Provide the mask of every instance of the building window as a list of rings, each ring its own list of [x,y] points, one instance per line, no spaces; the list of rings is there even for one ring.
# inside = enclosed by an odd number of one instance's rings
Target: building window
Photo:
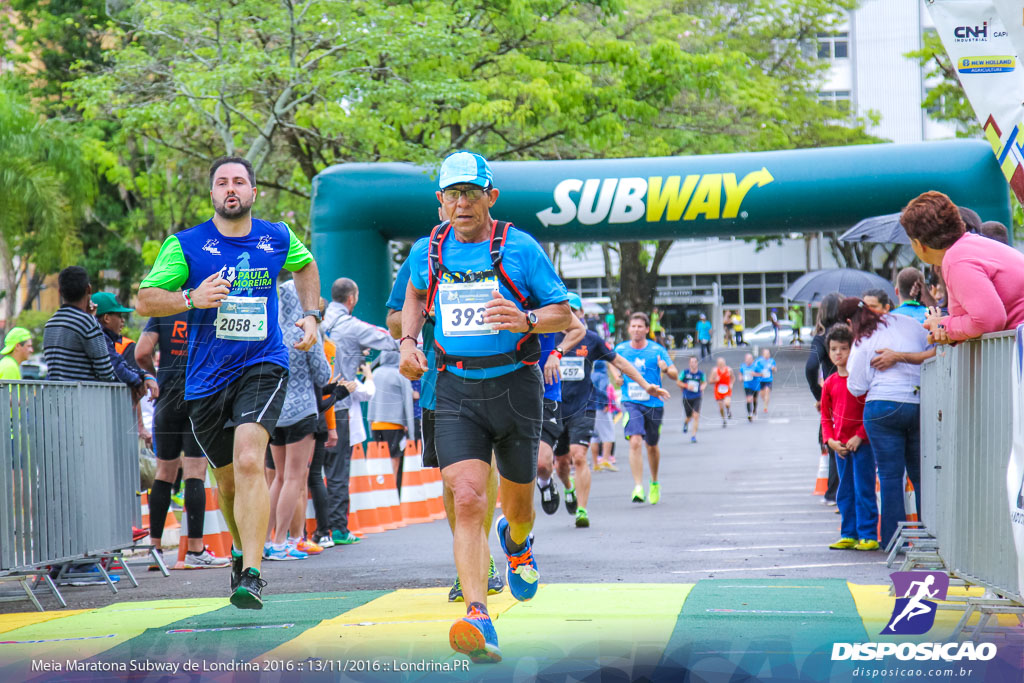
[[[851,91],[847,90],[836,90],[832,91],[820,91],[818,94],[819,101],[833,108],[839,113],[846,114],[851,111]]]
[[[696,275],[696,286],[710,286],[714,285],[717,281],[717,275]]]
[[[849,56],[849,39],[848,32],[843,32],[821,33],[817,34],[817,55],[819,59],[834,61],[840,59],[847,59]]]

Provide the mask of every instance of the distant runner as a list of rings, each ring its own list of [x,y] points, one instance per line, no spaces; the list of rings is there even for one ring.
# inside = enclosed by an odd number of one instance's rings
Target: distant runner
[[[732,385],[734,381],[732,371],[728,367],[724,358],[719,357],[709,379],[714,389],[714,395],[715,399],[718,404],[723,428],[727,427],[727,418],[732,420],[731,405]]]
[[[692,421],[691,443],[697,443],[697,433],[699,426],[702,396],[707,384],[707,379],[704,372],[699,369],[698,358],[691,356],[688,362],[688,366],[677,383],[682,390],[682,396],[685,418],[682,431],[686,434]]]

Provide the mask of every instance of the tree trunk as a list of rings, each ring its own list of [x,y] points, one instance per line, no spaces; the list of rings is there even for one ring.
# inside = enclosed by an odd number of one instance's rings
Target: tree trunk
[[[3,272],[3,287],[6,294],[3,299],[3,303],[5,315],[5,325],[8,330],[13,325],[17,312],[17,271],[14,265],[12,253],[4,238],[0,237],[0,268]]]

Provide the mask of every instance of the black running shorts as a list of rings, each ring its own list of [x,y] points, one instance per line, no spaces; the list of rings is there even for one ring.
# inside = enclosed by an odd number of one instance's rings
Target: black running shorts
[[[401,442],[405,434],[404,430],[398,429],[379,430],[375,429],[372,432],[372,437],[375,442],[381,442],[385,443],[388,450],[389,457],[394,458],[402,457],[404,454],[401,448]]]
[[[535,480],[543,410],[543,382],[540,370],[534,365],[528,365],[501,376],[484,380],[466,379],[445,371],[439,372],[436,387],[437,402],[434,417],[434,440],[438,459],[442,468],[463,460],[476,459],[490,465],[493,450],[500,475],[513,483],[530,484]]]
[[[700,395],[694,398],[689,398],[684,395],[683,398],[683,405],[686,417],[689,418],[695,413],[699,414],[700,412],[702,401],[702,396]]]
[[[563,429],[563,424],[561,416],[561,403],[545,398],[543,400],[543,423],[541,435],[541,440],[553,449]]]
[[[285,427],[277,426],[270,435],[270,444],[276,446],[283,446],[299,442],[306,437],[314,434],[317,426],[317,416],[310,416],[300,420],[293,424]]]
[[[155,404],[153,419],[153,438],[156,457],[161,460],[173,461],[180,457],[183,450],[186,457],[204,457],[204,453],[196,441],[188,415],[188,411],[184,398],[184,386],[161,388],[161,393]]]
[[[220,468],[233,463],[234,427],[242,424],[253,423],[260,424],[269,435],[273,433],[283,405],[288,375],[288,369],[272,363],[261,363],[247,368],[240,377],[215,394],[187,402],[189,415],[197,441],[214,468]]]
[[[424,467],[439,467],[437,452],[435,448],[434,428],[435,422],[435,411],[424,408],[422,412],[421,426],[422,432],[422,461]]]
[[[554,450],[555,456],[563,456],[569,454],[571,445],[580,445],[588,448],[594,429],[596,412],[592,410],[585,410],[568,417],[563,417],[563,428]]]

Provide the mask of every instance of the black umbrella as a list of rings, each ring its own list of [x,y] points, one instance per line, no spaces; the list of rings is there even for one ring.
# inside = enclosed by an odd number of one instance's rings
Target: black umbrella
[[[910,241],[900,221],[901,212],[867,218],[861,221],[841,235],[838,240],[848,242],[861,242],[888,243],[910,245]]]
[[[896,301],[895,292],[891,284],[880,276],[870,272],[843,268],[845,269],[828,269],[809,272],[799,278],[788,287],[783,297],[788,300],[811,304],[817,303],[829,293],[837,292],[845,296],[860,297],[866,291],[872,289],[880,289],[886,292],[892,301]]]

